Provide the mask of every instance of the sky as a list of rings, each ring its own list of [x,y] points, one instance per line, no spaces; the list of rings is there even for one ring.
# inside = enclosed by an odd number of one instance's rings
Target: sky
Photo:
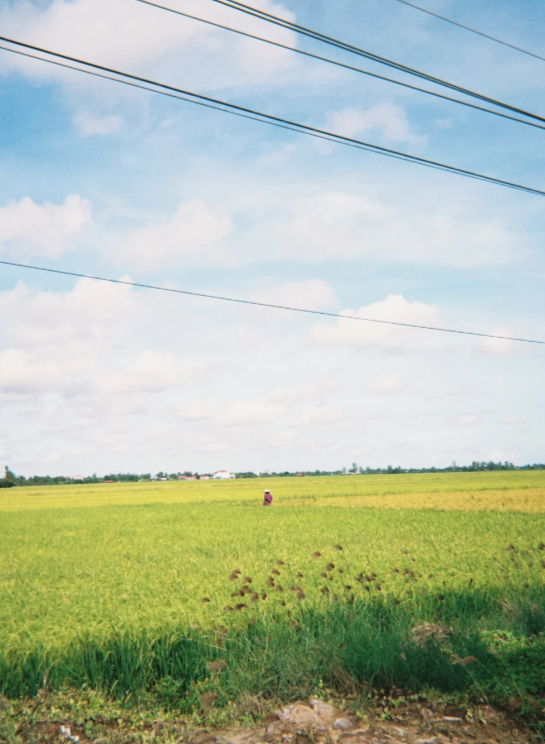
[[[314,139],[0,51],[0,260],[251,300],[401,322],[545,340],[545,199]],[[0,461],[19,474],[103,475],[110,472],[315,470],[359,466],[441,467],[478,461],[545,462],[545,347],[272,310],[67,277],[0,265]],[[372,143],[545,190],[545,132],[418,93],[127,0],[0,0],[2,35]],[[254,6],[545,117],[545,63],[454,27],[392,0],[282,1],[252,0]],[[545,8],[538,0],[426,0],[426,7],[542,55]],[[205,0],[164,0],[171,7],[414,84],[419,81]]]

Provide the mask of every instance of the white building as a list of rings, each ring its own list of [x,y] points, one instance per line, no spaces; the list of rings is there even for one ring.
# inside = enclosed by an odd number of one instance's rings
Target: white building
[[[230,473],[227,471],[223,470],[219,470],[214,473],[212,477],[214,479],[234,479],[235,475]]]

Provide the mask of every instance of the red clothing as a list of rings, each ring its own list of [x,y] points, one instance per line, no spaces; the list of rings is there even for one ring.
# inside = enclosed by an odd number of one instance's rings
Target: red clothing
[[[273,500],[273,498],[271,494],[269,493],[265,493],[264,496],[264,501],[263,505],[266,506],[271,505]]]

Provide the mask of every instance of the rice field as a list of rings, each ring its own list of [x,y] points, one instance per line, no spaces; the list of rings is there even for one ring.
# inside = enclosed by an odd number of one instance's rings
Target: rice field
[[[7,489],[0,493],[0,692],[13,697],[36,693],[46,679],[53,687],[92,687],[118,695],[150,693],[183,710],[197,704],[204,691],[214,690],[221,703],[244,693],[292,696],[311,692],[319,683],[341,684],[343,680],[420,690],[430,686],[447,691],[479,691],[500,702],[520,698],[530,709],[545,691],[545,474],[540,472],[257,479],[223,482],[140,483]],[[260,505],[264,486],[274,492],[274,507],[263,509]]]

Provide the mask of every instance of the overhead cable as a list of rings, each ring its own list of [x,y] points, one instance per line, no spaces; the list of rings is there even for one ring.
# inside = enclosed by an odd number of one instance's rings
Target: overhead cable
[[[545,57],[539,55],[500,39],[491,35],[485,33],[461,23],[420,6],[406,0],[396,0],[405,5],[453,25],[470,32],[492,41],[514,50],[542,61],[545,61]]]
[[[463,87],[394,61],[375,54],[368,51],[300,25],[283,19],[279,17],[235,0],[210,0],[221,5],[244,13],[254,17],[316,40],[387,66],[472,97],[545,123],[545,118],[541,116]]]
[[[545,345],[545,341],[455,329],[372,318],[367,318],[360,316],[301,308],[217,295],[149,284],[120,279],[115,279],[50,268],[0,260],[0,264],[13,267],[39,271],[72,277],[88,279],[133,287],[221,301],[299,313],[329,317],[344,320],[350,320],[424,330],[478,337],[499,340]]]
[[[294,47],[254,34],[206,19],[148,0],[136,0],[136,2],[169,12],[179,16],[197,21],[210,26],[231,32],[241,36],[274,46],[306,57],[324,62],[341,68],[387,82],[440,99],[455,103],[469,108],[533,127],[545,130],[545,125],[523,119],[498,111],[480,106],[473,103],[449,96],[385,76],[326,57]]]
[[[92,68],[88,70],[5,47],[0,45],[0,49],[70,69],[161,94],[184,101],[292,131],[309,136],[404,161],[528,193],[545,197],[545,191],[446,164],[341,135],[241,106],[134,75],[8,38],[0,36],[0,40]],[[117,78],[97,73],[93,70],[99,70],[122,77]]]

